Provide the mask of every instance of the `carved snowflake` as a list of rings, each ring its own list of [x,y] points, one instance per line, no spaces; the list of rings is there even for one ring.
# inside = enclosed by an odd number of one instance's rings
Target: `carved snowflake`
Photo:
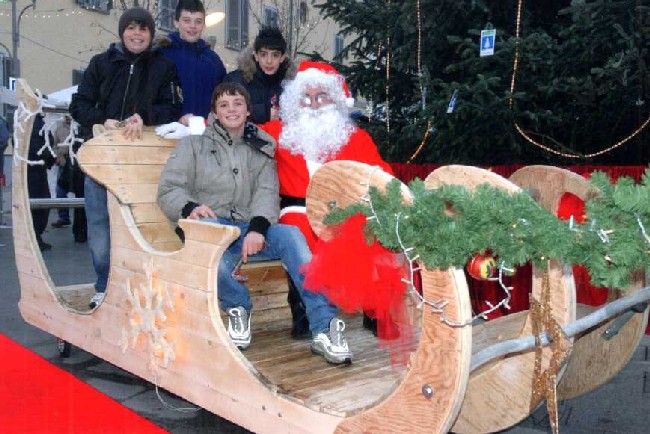
[[[141,283],[138,287],[132,288],[131,279],[127,280],[126,290],[127,298],[131,305],[129,316],[130,331],[125,326],[122,330],[121,348],[124,353],[130,346],[133,350],[138,346],[138,342],[144,341],[145,349],[149,355],[149,370],[156,375],[161,367],[166,368],[171,360],[175,360],[174,343],[168,342],[167,333],[164,324],[167,319],[167,311],[173,311],[173,304],[166,283],[161,284],[156,277],[156,271],[152,259],[143,265],[147,280],[146,284]]]

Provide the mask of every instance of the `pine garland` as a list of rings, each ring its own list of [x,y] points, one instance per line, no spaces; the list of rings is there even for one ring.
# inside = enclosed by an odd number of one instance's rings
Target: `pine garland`
[[[631,272],[639,270],[650,271],[650,239],[644,231],[650,232],[650,168],[644,173],[641,184],[635,184],[631,178],[619,178],[617,184],[612,184],[606,174],[599,172],[593,173],[590,181],[601,193],[585,203],[587,218],[583,224],[562,221],[543,208],[525,191],[512,194],[501,189],[484,184],[472,192],[461,186],[448,185],[429,191],[421,180],[412,181],[409,185],[414,198],[412,205],[404,204],[398,180],[390,181],[384,194],[373,187],[369,193],[371,204],[357,204],[344,209],[335,209],[324,219],[326,224],[338,223],[359,212],[369,217],[366,227],[367,235],[376,237],[383,247],[400,252],[400,239],[403,246],[414,249],[414,253],[430,269],[463,268],[473,255],[489,250],[510,269],[530,261],[540,266],[549,259],[562,259],[566,264],[586,266],[595,285],[622,289],[628,285]]]

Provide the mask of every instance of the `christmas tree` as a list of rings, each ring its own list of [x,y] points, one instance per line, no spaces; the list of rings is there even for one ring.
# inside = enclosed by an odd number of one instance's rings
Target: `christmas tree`
[[[370,129],[387,160],[403,162],[414,156],[413,162],[480,164],[646,164],[650,159],[647,143],[650,139],[650,75],[647,70],[650,57],[650,0],[603,0],[596,2],[561,0],[530,2],[515,0],[477,0],[473,1],[433,0],[323,0],[318,5],[326,16],[337,20],[349,42],[339,59],[341,68],[354,88],[369,101]],[[493,56],[480,56],[481,30],[496,30]],[[416,154],[416,149],[423,142],[422,150]]]

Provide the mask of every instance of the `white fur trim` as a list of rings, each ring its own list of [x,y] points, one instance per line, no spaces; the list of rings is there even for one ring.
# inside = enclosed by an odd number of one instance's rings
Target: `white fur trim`
[[[310,178],[311,178],[316,171],[322,166],[322,163],[317,162],[312,160],[309,160],[305,159]]]
[[[289,206],[281,209],[280,213],[279,214],[279,218],[283,217],[286,214],[293,213],[306,214],[306,208],[307,207],[303,206],[293,205],[295,206]]]
[[[350,108],[354,107],[355,100],[353,99],[355,98],[346,98],[346,106]]]

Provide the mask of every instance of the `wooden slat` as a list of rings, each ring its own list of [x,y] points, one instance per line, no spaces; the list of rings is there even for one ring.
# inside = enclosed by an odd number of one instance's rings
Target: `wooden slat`
[[[155,201],[148,203],[139,203],[130,205],[131,212],[137,225],[144,223],[154,223],[167,222],[171,227],[171,224]]]
[[[109,166],[118,165],[131,165],[135,163],[139,165],[164,165],[172,149],[156,147],[131,145],[127,146],[122,145],[118,146],[112,144],[108,146],[82,146],[83,153],[80,152],[80,160],[82,163],[82,168],[86,171],[86,165],[105,165]],[[91,176],[95,177],[93,173],[88,172]]]
[[[113,162],[105,162],[90,164],[86,164],[83,166],[87,173],[91,174],[93,178],[100,180],[104,185],[116,185],[123,184],[136,185],[142,183],[157,183],[164,167],[164,164],[137,164],[137,161],[132,161],[131,164],[113,164]]]
[[[153,184],[123,185],[110,185],[106,188],[115,195],[121,203],[130,205],[138,203],[156,203],[158,184]]]

